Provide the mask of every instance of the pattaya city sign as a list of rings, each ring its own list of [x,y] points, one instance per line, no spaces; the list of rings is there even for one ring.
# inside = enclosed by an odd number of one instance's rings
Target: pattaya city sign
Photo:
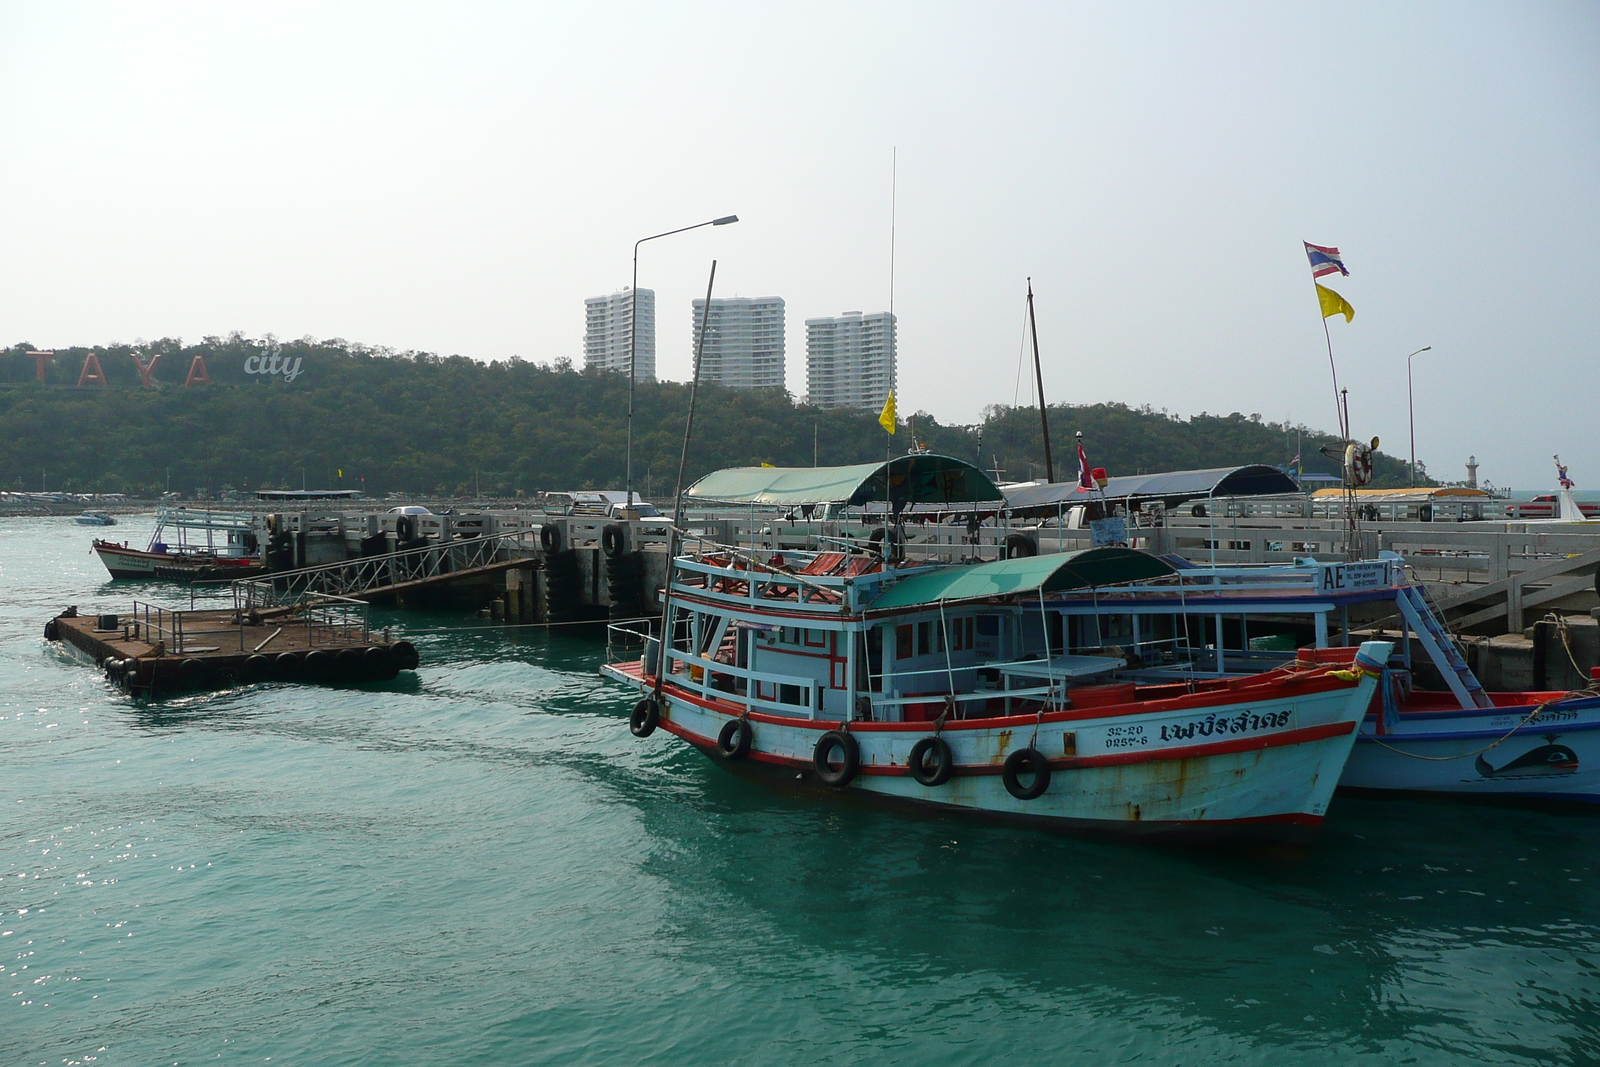
[[[286,358],[275,350],[269,354],[252,355],[245,360],[243,367],[244,373],[251,375],[277,376],[281,374],[285,382],[291,382],[302,374],[303,357]]]

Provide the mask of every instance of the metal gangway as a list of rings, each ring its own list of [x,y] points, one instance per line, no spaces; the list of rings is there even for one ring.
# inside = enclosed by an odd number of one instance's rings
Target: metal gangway
[[[412,549],[236,580],[232,583],[236,606],[245,612],[313,602],[324,597],[340,597],[367,601],[385,598],[412,589],[437,585],[533,563],[533,557],[519,550],[537,548],[537,540],[530,544],[527,534],[521,532],[434,543]]]

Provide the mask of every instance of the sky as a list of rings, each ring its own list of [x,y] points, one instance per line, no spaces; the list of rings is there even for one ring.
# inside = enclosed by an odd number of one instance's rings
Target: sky
[[[1580,3],[1112,4],[733,4],[81,3],[0,1],[0,343],[66,346],[229,333],[325,338],[479,358],[582,361],[583,299],[629,285],[635,240],[732,213],[742,221],[645,243],[638,283],[657,292],[659,376],[690,377],[691,306],[716,258],[716,295],[785,298],[789,390],[805,394],[805,318],[890,308],[899,317],[899,410],[974,423],[988,404],[1032,403],[1031,375],[1019,375],[1027,281],[1034,286],[1045,393],[1051,403],[1119,402],[1182,414],[1242,412],[1331,430],[1336,423],[1328,350],[1301,241],[1340,247],[1351,276],[1325,280],[1357,309],[1327,324],[1355,435],[1409,455],[1407,353],[1432,346],[1412,360],[1416,454],[1434,476],[1458,480],[1470,454],[1493,484],[1524,490],[1553,486],[1557,452],[1582,488],[1600,487],[1595,257],[1600,245],[1600,5]]]

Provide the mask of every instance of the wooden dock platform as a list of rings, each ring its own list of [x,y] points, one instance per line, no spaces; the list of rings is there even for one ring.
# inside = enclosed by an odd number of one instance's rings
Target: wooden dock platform
[[[136,602],[132,615],[81,615],[72,607],[46,624],[45,637],[67,643],[92,658],[112,682],[134,695],[151,697],[168,692],[272,680],[332,683],[383,680],[419,665],[414,645],[371,633],[366,624],[365,607],[336,597],[274,612],[240,612],[230,609],[197,609],[174,611]]]

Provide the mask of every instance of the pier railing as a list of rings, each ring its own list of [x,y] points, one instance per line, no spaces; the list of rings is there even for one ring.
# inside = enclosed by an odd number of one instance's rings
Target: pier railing
[[[269,609],[329,597],[359,598],[378,590],[440,579],[504,562],[515,549],[531,548],[519,533],[434,543],[417,548],[235,581],[233,587],[236,609],[245,611]]]
[[[277,628],[266,640],[247,647],[245,632],[248,624],[248,611],[235,610],[231,617],[214,607],[183,610],[168,609],[136,600],[126,627],[133,635],[150,644],[163,644],[165,654],[177,656],[207,651],[259,651],[285,630],[305,630],[305,644],[312,647],[370,640],[367,603],[359,600],[323,595],[296,606],[293,611],[269,623]]]

